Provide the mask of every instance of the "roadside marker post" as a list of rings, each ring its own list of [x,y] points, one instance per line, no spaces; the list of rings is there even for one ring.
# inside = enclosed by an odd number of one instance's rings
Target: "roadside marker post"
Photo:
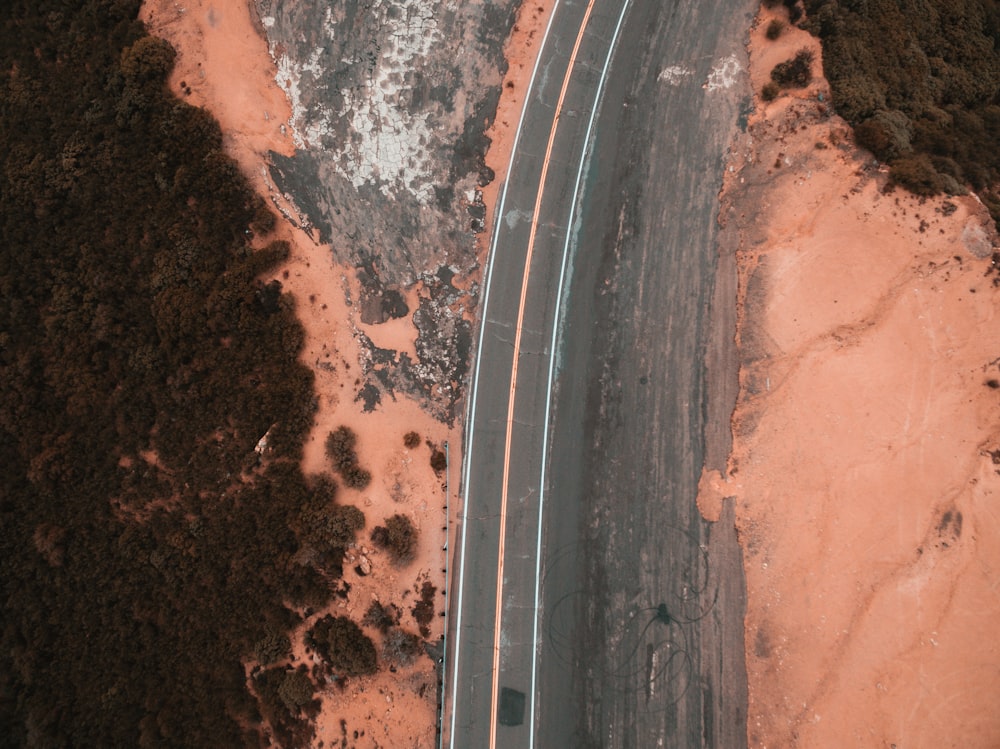
[[[450,454],[449,443],[446,439],[444,443],[446,462],[445,488],[446,496],[445,538],[442,550],[444,554],[445,586],[446,604],[444,610],[444,619],[442,643],[441,675],[438,714],[438,749],[444,749],[444,715],[447,683],[448,645],[447,641],[451,601],[449,593],[449,573],[450,569],[448,552],[450,533]]]

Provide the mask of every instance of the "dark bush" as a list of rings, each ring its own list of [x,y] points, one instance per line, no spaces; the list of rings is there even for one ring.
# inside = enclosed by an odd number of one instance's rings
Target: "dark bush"
[[[803,26],[822,39],[824,72],[831,86],[834,109],[858,130],[857,143],[871,149],[879,158],[890,161],[896,183],[924,194],[940,189],[954,191],[962,179],[981,191],[1000,182],[1000,124],[997,120],[1000,84],[1000,15],[994,3],[977,0],[930,0],[929,4],[908,0],[872,0],[861,3],[842,0],[805,0],[808,19]],[[909,151],[897,128],[886,122],[869,122],[883,113],[900,113],[908,120]],[[934,157],[929,161],[915,157],[919,154]]]
[[[338,504],[322,493],[312,495],[302,508],[297,525],[301,536],[317,555],[315,562],[321,565],[324,569],[333,571],[339,576],[344,552],[350,543],[354,540],[356,532],[365,526],[364,514],[354,506]]]
[[[357,435],[348,426],[340,426],[328,435],[326,442],[326,453],[348,487],[356,489],[363,489],[369,485],[372,477],[370,472],[359,465],[358,458],[355,448],[357,441]]]
[[[814,57],[812,50],[802,49],[791,59],[776,65],[772,70],[770,75],[772,82],[783,88],[802,88],[808,85],[812,79],[811,67]]]
[[[853,75],[843,79],[840,85],[832,90],[832,97],[835,110],[842,116],[853,124],[857,123],[873,116],[887,106],[885,97],[877,82],[864,75]]]
[[[164,80],[172,68],[176,56],[176,52],[170,43],[162,39],[150,36],[144,36],[122,52],[121,70],[126,80],[143,85],[151,83],[161,87]]]
[[[405,447],[409,449],[413,449],[419,446],[421,439],[419,434],[414,431],[409,431],[404,435],[403,442]]]
[[[946,184],[941,176],[934,168],[927,154],[917,154],[912,156],[897,159],[890,165],[890,180],[895,184],[903,187],[916,195],[931,196],[942,192]]]
[[[411,561],[415,553],[418,534],[410,519],[406,515],[395,514],[387,518],[385,526],[378,526],[372,530],[371,539],[376,545],[388,551],[397,563],[405,563]]]
[[[352,465],[341,470],[342,477],[346,486],[356,489],[363,489],[369,485],[372,477],[369,471],[357,465]]]
[[[357,455],[355,451],[357,436],[352,429],[343,425],[329,433],[325,444],[326,454],[337,468],[357,462]]]
[[[363,619],[363,624],[385,633],[392,627],[399,623],[401,615],[399,608],[392,604],[384,605],[377,601],[373,601],[370,605]]]
[[[762,101],[768,102],[772,101],[777,98],[777,97],[780,92],[780,88],[775,82],[769,82],[762,87],[761,94]]]
[[[984,191],[981,195],[984,204],[987,208],[991,216],[1000,229],[1000,195],[994,192],[988,191]]]
[[[430,465],[436,474],[441,474],[447,469],[448,465],[447,456],[445,452],[436,448],[433,448],[430,458]]]
[[[428,581],[424,581],[420,590],[420,599],[411,609],[411,613],[415,620],[418,624],[420,633],[424,638],[429,637],[430,632],[429,625],[434,618],[435,608],[435,601],[436,587]]]
[[[306,641],[331,667],[338,674],[345,676],[356,676],[372,674],[377,670],[377,660],[374,644],[351,619],[341,616],[326,615],[315,624],[306,634]]]
[[[270,631],[253,646],[252,654],[261,665],[270,665],[291,655],[291,643],[288,637],[284,632]]]
[[[309,746],[314,735],[313,727],[306,718],[318,710],[318,701],[312,701],[313,687],[303,667],[290,671],[280,667],[263,670],[253,679],[253,687],[258,696],[258,701],[261,716],[270,726],[281,746]]]
[[[253,250],[247,227],[265,230],[273,221],[223,146],[221,130],[210,115],[172,97],[165,84],[175,54],[168,43],[149,37],[137,16],[140,0],[37,0],[0,3],[0,467],[0,580],[4,581],[0,638],[0,743],[6,746],[262,746],[258,694],[249,690],[243,664],[251,657],[265,663],[287,655],[285,633],[302,623],[294,608],[327,605],[338,569],[335,552],[318,550],[302,517],[315,492],[298,468],[313,415],[313,375],[298,359],[303,337],[290,297],[271,283],[284,246]],[[274,740],[287,745],[310,745],[308,726],[295,722],[278,694],[284,669],[263,670],[262,689],[274,707]],[[352,534],[349,522],[334,535],[339,544]],[[266,450],[254,450],[266,434]]]
[[[912,128],[907,116],[898,110],[888,112],[883,110],[858,125],[854,129],[855,140],[858,145],[871,151],[879,160],[887,162],[912,152],[911,142]]]
[[[315,690],[314,686],[306,671],[306,667],[301,665],[298,669],[286,672],[283,680],[278,689],[278,695],[289,711],[294,715],[313,702],[313,698]]]
[[[770,40],[776,40],[780,37],[786,26],[785,22],[779,19],[772,19],[768,25],[765,34],[766,38]]]

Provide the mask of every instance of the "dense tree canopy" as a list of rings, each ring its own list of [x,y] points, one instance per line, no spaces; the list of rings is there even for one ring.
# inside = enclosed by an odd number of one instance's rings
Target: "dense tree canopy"
[[[1000,221],[1000,200],[995,192],[1000,176],[1000,27],[1000,4],[994,0],[804,0],[807,17],[804,26],[822,39],[824,71],[831,84],[835,110],[855,126],[859,142],[891,165],[894,179],[920,194],[959,190],[967,183],[979,192]]]
[[[243,662],[257,655],[280,657],[288,650],[281,634],[300,621],[295,608],[325,604],[346,543],[364,522],[358,511],[335,505],[333,481],[306,480],[297,465],[314,406],[311,373],[296,360],[304,337],[279,283],[258,280],[288,252],[280,243],[253,252],[248,233],[269,230],[274,221],[223,151],[219,127],[206,113],[172,97],[163,84],[175,56],[168,43],[148,37],[136,17],[140,0],[8,0],[0,5],[0,563],[4,602],[0,622],[0,732],[9,746],[231,746],[261,744],[259,705],[247,687]],[[298,675],[274,686],[287,706],[298,709],[308,702],[307,686]],[[267,434],[263,456],[254,447]]]

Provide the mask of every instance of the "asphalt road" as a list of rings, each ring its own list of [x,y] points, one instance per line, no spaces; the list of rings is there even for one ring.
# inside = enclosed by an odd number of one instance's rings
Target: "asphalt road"
[[[463,520],[454,577],[444,735],[454,747],[737,747],[745,745],[746,688],[743,667],[743,579],[731,514],[715,525],[702,522],[694,501],[701,468],[712,423],[729,416],[720,380],[710,387],[705,361],[711,338],[726,340],[709,309],[716,285],[717,200],[725,152],[738,124],[746,85],[737,70],[753,6],[744,0],[664,3],[652,0],[560,2],[541,58],[498,218],[466,435]]]

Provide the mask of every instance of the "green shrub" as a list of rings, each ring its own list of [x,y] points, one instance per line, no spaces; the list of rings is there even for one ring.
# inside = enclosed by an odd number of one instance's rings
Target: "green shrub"
[[[777,97],[780,92],[780,88],[775,82],[769,82],[762,87],[761,94],[762,101],[768,102],[772,101],[777,98]]]
[[[773,41],[778,39],[780,37],[786,26],[785,22],[779,19],[773,19],[768,25],[765,34],[766,38]]]

